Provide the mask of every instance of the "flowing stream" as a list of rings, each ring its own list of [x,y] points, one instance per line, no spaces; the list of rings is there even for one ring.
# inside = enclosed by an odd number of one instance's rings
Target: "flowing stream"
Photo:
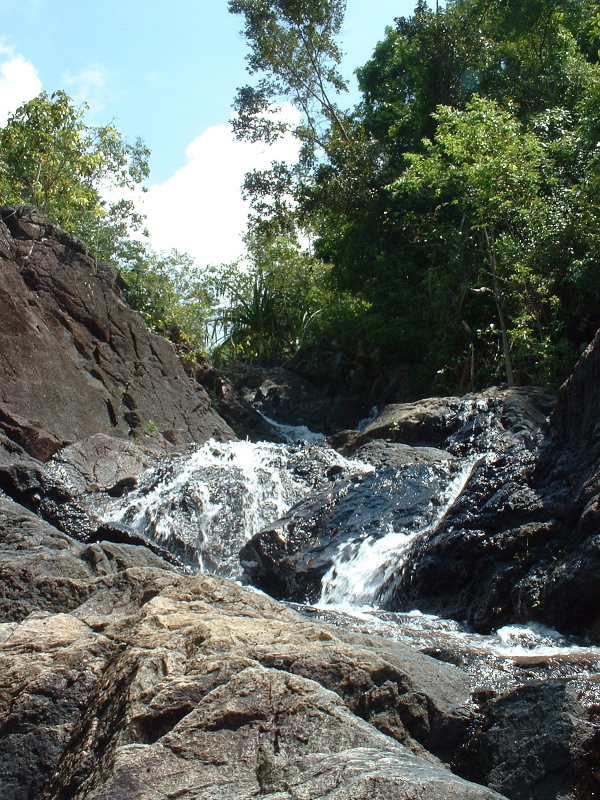
[[[452,504],[460,495],[467,483],[479,458],[471,457],[466,459],[460,469],[453,476],[447,465],[419,469],[418,479],[407,473],[401,490],[404,496],[409,488],[411,514],[398,525],[395,519],[385,519],[387,530],[383,536],[369,536],[355,539],[341,545],[331,568],[323,578],[320,605],[375,609],[380,605],[384,606],[392,576],[405,568],[411,545],[416,538],[435,532]],[[427,502],[419,502],[418,494],[426,492]],[[441,468],[446,481],[441,481],[439,474]],[[437,492],[426,491],[435,485]],[[396,494],[396,488],[390,480],[390,486]]]
[[[382,610],[392,574],[409,567],[410,548],[419,537],[434,531],[467,485],[476,465],[487,454],[463,446],[463,457],[442,462],[414,464],[378,475],[370,464],[348,460],[312,436],[312,441],[295,441],[307,432],[279,426],[278,434],[285,433],[289,443],[210,442],[184,456],[165,459],[139,477],[137,488],[123,497],[107,502],[102,511],[105,520],[130,527],[176,554],[192,570],[205,571],[240,580],[239,550],[254,534],[269,525],[304,498],[327,487],[340,474],[360,475],[366,490],[358,509],[345,520],[348,536],[337,549],[331,567],[322,580],[321,599],[313,606],[291,604],[310,618],[407,643],[435,657],[456,664],[472,674],[474,681],[499,690],[544,677],[570,677],[600,672],[600,650],[537,625],[505,627],[488,636],[473,633],[460,623],[420,613],[394,613]]]
[[[349,462],[332,449],[313,443],[276,444],[265,442],[256,444],[245,441],[221,443],[212,441],[186,455],[165,459],[142,475],[135,490],[105,506],[103,516],[108,521],[127,526],[156,542],[180,557],[192,568],[236,579],[240,577],[239,551],[252,535],[283,515],[285,511],[316,488],[328,482],[327,471],[348,468]],[[354,471],[366,472],[373,469],[368,464],[353,463]]]

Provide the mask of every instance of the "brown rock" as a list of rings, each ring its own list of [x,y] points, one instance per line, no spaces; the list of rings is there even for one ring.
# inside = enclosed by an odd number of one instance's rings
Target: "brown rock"
[[[171,441],[202,442],[212,437],[224,440],[233,438],[233,432],[210,407],[210,399],[198,384],[187,377],[170,343],[147,331],[142,320],[123,300],[112,269],[87,255],[85,246],[48,222],[30,206],[0,209],[0,324],[0,406],[0,429],[34,456],[47,459],[63,445],[103,432],[118,436],[159,432]]]

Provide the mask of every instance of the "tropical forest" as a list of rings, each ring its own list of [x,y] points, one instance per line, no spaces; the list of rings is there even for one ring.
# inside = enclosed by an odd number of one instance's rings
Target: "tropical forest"
[[[229,11],[240,19],[248,49],[249,84],[238,89],[230,122],[240,140],[271,142],[291,129],[302,145],[298,163],[274,162],[268,170],[248,172],[242,189],[251,206],[244,259],[233,264],[199,265],[183,252],[155,253],[144,239],[144,221],[130,195],[148,176],[148,151],[143,142],[127,143],[113,125],[92,128],[85,123],[86,106],[77,106],[63,90],[41,95],[19,107],[0,131],[0,195],[4,204],[34,204],[54,222],[86,242],[96,258],[111,262],[118,271],[125,296],[152,329],[173,341],[185,359],[204,353],[221,366],[234,359],[257,363],[283,363],[334,392],[350,392],[389,402],[436,394],[463,393],[494,385],[541,385],[554,389],[564,380],[600,325],[600,70],[600,10],[593,0],[450,0],[433,8],[419,0],[412,16],[393,19],[366,64],[356,67],[361,99],[353,108],[345,103],[347,84],[340,72],[344,0],[229,0]],[[290,126],[276,111],[284,101],[297,108],[299,122]]]

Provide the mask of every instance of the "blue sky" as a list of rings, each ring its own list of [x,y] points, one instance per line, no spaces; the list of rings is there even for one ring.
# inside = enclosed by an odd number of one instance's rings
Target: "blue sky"
[[[248,81],[245,69],[246,44],[240,33],[242,19],[228,13],[226,0],[22,0],[0,0],[0,125],[8,112],[43,89],[50,92],[61,87],[76,100],[90,104],[88,124],[104,124],[111,121],[130,141],[140,135],[152,151],[150,187],[143,210],[147,213],[152,244],[160,250],[175,247],[192,253],[199,264],[233,260],[242,252],[239,240],[246,214],[238,191],[245,170],[268,165],[272,156],[294,158],[294,142],[281,142],[273,155],[260,145],[246,146],[232,142],[227,125],[236,88]],[[354,87],[353,70],[364,63],[395,17],[411,15],[415,0],[349,0],[340,44],[346,55],[342,68]],[[184,232],[171,230],[178,220],[175,204],[197,218],[195,227]],[[352,105],[358,96],[354,90],[341,105]]]

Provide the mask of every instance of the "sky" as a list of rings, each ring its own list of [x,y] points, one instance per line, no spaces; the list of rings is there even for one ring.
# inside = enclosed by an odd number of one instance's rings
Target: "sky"
[[[177,249],[191,254],[200,266],[235,261],[241,254],[247,210],[239,189],[246,171],[266,168],[273,159],[295,161],[298,143],[289,136],[271,147],[234,141],[228,122],[236,88],[251,81],[245,70],[246,43],[241,33],[243,18],[227,13],[227,0],[22,0],[0,0],[0,125],[5,124],[8,114],[43,90],[64,89],[77,103],[85,102],[91,107],[85,120],[90,126],[113,123],[129,142],[140,136],[151,150],[151,174],[140,210],[145,214],[151,245],[158,250]],[[339,102],[349,108],[358,100],[354,70],[365,63],[395,17],[411,15],[416,0],[349,0],[339,44],[345,54],[342,69],[352,91]],[[284,110],[293,119],[293,108]]]

